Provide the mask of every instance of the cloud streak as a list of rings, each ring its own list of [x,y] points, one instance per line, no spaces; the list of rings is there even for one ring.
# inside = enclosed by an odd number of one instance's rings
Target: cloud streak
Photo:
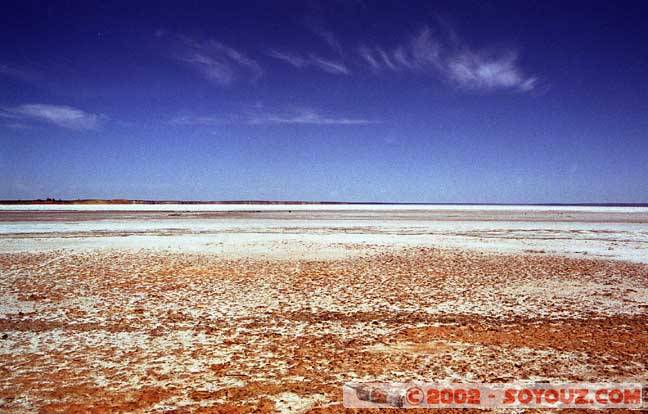
[[[172,56],[175,60],[193,69],[208,81],[221,86],[227,86],[241,79],[255,81],[262,77],[264,72],[259,63],[242,52],[212,39],[199,40],[184,36],[176,36],[168,35],[164,32],[158,32],[155,36],[160,37],[172,36],[175,40],[175,51]]]
[[[4,108],[1,115],[4,117],[25,121],[32,121],[49,123],[64,128],[76,130],[94,130],[99,128],[101,122],[105,117],[99,114],[89,113],[79,109],[68,106],[60,105],[38,104],[26,104],[15,107]]]
[[[293,124],[316,125],[364,125],[377,123],[378,122],[365,119],[340,117],[329,117],[312,110],[302,110],[291,114],[265,114],[259,115],[250,119],[249,123],[254,124]]]
[[[293,53],[281,52],[273,49],[267,52],[269,56],[288,64],[296,68],[301,69],[309,67],[314,67],[329,74],[338,75],[350,75],[351,71],[347,65],[343,62],[326,59],[316,54],[312,53],[307,56],[303,56]]]
[[[299,56],[299,55],[282,52],[275,50],[270,50],[268,53],[269,56],[289,64],[297,68],[303,68],[311,64],[307,60]]]
[[[412,72],[432,75],[463,89],[481,91],[489,91],[506,89],[527,92],[534,89],[538,81],[536,77],[525,75],[517,61],[517,54],[512,50],[475,50],[462,43],[454,32],[433,36],[431,28],[426,27],[409,41],[390,49],[379,46],[368,47],[363,45],[358,48],[358,56],[362,62],[374,72]]]
[[[205,116],[182,115],[171,120],[169,124],[181,126],[214,126],[227,124],[262,125],[365,125],[378,123],[378,121],[360,118],[328,116],[310,109],[301,109],[301,110],[286,112],[261,112],[257,111],[241,115]]]
[[[437,29],[425,27],[408,40],[392,46],[360,44],[353,57],[349,56],[344,60],[341,47],[333,33],[315,25],[310,28],[341,56],[335,60],[326,59],[314,53],[302,54],[291,52],[271,50],[266,54],[298,69],[315,68],[333,75],[352,75],[352,67],[359,72],[368,69],[374,74],[395,73],[407,73],[434,77],[459,89],[484,92],[500,90],[511,90],[521,92],[530,92],[538,86],[538,78],[525,74],[518,62],[518,56],[515,50],[503,48],[495,49],[475,49],[464,43],[450,25],[440,21]]]
[[[222,117],[210,116],[203,116],[184,115],[173,118],[169,123],[173,125],[186,126],[210,126],[221,125],[229,122]]]
[[[5,64],[0,63],[0,76],[18,79],[26,81],[32,81],[38,78],[39,74],[35,71],[23,68]]]
[[[334,33],[332,31],[325,29],[323,25],[314,19],[307,19],[306,23],[306,27],[314,34],[325,42],[328,46],[330,48],[339,55],[343,55],[343,50],[341,45]]]
[[[352,72],[348,68],[344,63],[325,59],[314,54],[310,54],[311,63],[323,71],[332,74],[348,75]]]

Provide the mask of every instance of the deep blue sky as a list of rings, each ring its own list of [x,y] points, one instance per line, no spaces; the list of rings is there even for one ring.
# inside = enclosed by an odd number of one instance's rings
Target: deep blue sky
[[[367,1],[227,2],[38,2],[3,2],[0,30],[0,198],[121,198],[222,200],[233,199],[536,203],[547,202],[648,202],[648,29],[645,2],[485,2],[371,2]]]

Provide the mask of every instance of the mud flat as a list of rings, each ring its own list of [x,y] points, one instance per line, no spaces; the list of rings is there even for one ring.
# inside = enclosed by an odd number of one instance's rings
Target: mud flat
[[[341,385],[348,381],[516,381],[648,382],[648,266],[645,262],[646,230],[645,212],[538,211],[486,212],[479,221],[473,212],[368,211],[161,212],[0,212],[0,413],[143,412],[341,412]]]

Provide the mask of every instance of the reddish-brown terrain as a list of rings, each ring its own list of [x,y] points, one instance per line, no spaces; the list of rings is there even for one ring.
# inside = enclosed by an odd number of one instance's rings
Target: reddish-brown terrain
[[[113,251],[18,253],[0,255],[0,310],[0,413],[248,412],[341,412],[341,386],[348,381],[461,381],[506,382],[518,380],[547,381],[629,381],[646,383],[648,376],[648,265],[568,258],[538,254],[508,255],[423,248],[388,251],[378,249],[342,259],[308,260],[229,259],[218,255],[145,251],[137,252]]]

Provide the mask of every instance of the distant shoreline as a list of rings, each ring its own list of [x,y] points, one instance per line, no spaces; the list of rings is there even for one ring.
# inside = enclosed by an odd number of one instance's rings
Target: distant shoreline
[[[437,205],[476,206],[550,206],[603,207],[648,207],[648,203],[455,203],[449,202],[445,203],[385,202],[357,202],[335,201],[286,201],[264,200],[233,200],[211,201],[181,200],[141,200],[119,199],[77,199],[73,200],[51,199],[32,199],[30,200],[0,200],[0,205],[404,205],[421,206],[428,205],[433,206]]]

